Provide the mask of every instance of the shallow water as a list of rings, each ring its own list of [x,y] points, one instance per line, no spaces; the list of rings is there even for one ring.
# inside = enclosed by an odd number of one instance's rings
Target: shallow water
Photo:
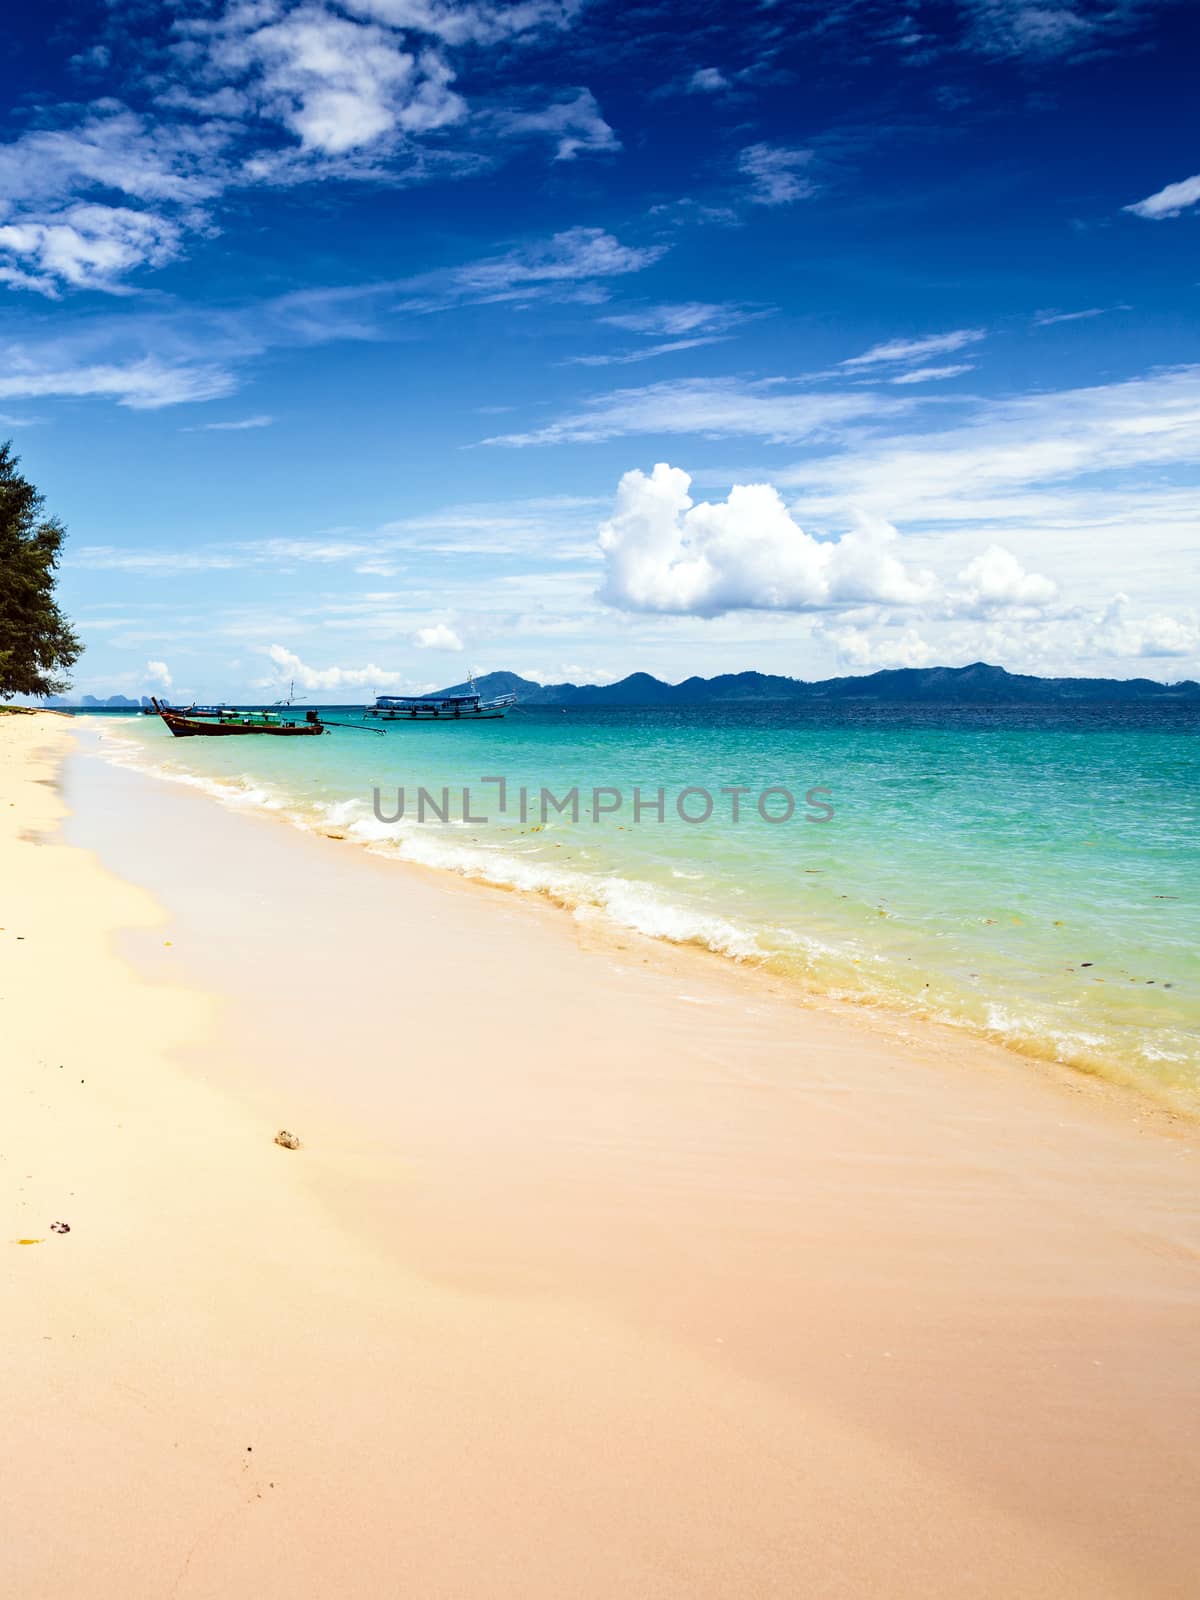
[[[881,1002],[973,1029],[1016,1047],[1200,1103],[1200,1003],[1195,952],[1200,943],[1200,714],[1183,707],[1036,711],[766,706],[749,710],[517,712],[501,722],[391,726],[381,735],[341,727],[322,740],[174,740],[157,718],[97,717],[108,756],[205,788],[229,804],[272,809],[296,824],[342,835],[375,851],[554,896],[579,917],[602,917],[652,935],[700,944],[854,1000]],[[676,802],[686,788],[708,790],[714,809],[705,822],[682,821]],[[756,802],[766,788],[788,791],[796,808],[788,821],[766,821]],[[579,789],[578,816],[541,800],[543,788],[559,800]],[[767,816],[782,816],[788,797],[777,792],[762,803]],[[695,793],[682,806],[699,817],[708,801]],[[483,778],[506,778],[506,812],[499,811],[499,785]],[[731,787],[744,787],[734,822]],[[635,820],[634,787],[644,802]]]

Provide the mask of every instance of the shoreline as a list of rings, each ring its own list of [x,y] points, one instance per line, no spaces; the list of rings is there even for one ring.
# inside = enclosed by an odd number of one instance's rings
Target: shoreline
[[[1006,1051],[916,1028],[903,1040],[779,996],[707,955],[565,932],[558,912],[427,869],[411,875],[124,773],[118,793],[75,762],[76,819],[109,841],[99,860],[61,842],[55,766],[71,730],[22,719],[23,759],[0,718],[5,922],[28,935],[0,933],[0,994],[18,1059],[3,1125],[20,1130],[0,1169],[14,1184],[9,1214],[42,1243],[7,1247],[18,1290],[8,1320],[26,1384],[9,1420],[8,1503],[19,1506],[14,1596],[356,1595],[742,1597],[766,1593],[1181,1596],[1200,1554],[1193,1518],[1196,1385],[1189,1352],[1200,1296],[1193,1153],[1169,1118],[1060,1069],[1037,1073]],[[157,895],[109,870],[123,832]],[[361,1003],[399,971],[412,975],[386,1005]],[[295,1120],[301,1151],[279,1151],[270,1136]],[[77,1086],[54,1057],[90,1057]],[[469,990],[446,964],[466,948]],[[71,1234],[43,1232],[59,1209]]]
[[[146,747],[118,735],[116,741],[137,754],[134,760],[105,755],[100,758],[160,782],[201,794],[232,814],[285,824],[300,834],[328,841],[345,842],[388,867],[431,876],[435,882],[465,886],[468,891],[507,895],[565,914],[571,924],[566,937],[591,938],[601,949],[623,948],[622,940],[646,945],[652,963],[666,950],[699,964],[697,973],[735,972],[751,991],[788,999],[804,1009],[816,1009],[900,1042],[914,1035],[934,1045],[941,1036],[946,1047],[999,1049],[1044,1076],[1086,1079],[1107,1091],[1129,1094],[1168,1119],[1200,1120],[1200,1088],[1156,1079],[1115,1057],[1090,1054],[1078,1045],[1064,1054],[1060,1041],[1041,1034],[1004,1033],[966,1017],[952,1017],[897,995],[881,996],[865,984],[853,991],[830,973],[822,978],[767,949],[749,954],[696,937],[678,938],[664,932],[650,933],[615,916],[610,907],[588,900],[573,899],[552,886],[531,887],[457,862],[432,862],[381,847],[379,839],[353,836],[342,823],[309,819],[291,804],[249,804],[229,780],[170,771],[145,760]],[[101,744],[109,731],[102,726],[88,726],[88,735]]]

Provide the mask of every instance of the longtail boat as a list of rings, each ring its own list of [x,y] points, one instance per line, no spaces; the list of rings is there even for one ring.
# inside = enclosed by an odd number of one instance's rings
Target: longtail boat
[[[251,735],[286,737],[322,735],[326,730],[316,710],[307,711],[303,722],[286,722],[274,711],[240,711],[229,708],[201,708],[196,715],[171,709],[152,697],[153,707],[174,737],[221,737]]]

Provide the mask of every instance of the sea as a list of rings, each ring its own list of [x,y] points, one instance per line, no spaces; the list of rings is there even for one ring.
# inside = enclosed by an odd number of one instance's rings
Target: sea
[[[224,805],[272,813],[290,825],[334,835],[395,863],[414,862],[552,899],[572,916],[708,949],[825,996],[966,1029],[1023,1053],[1138,1086],[1171,1103],[1200,1111],[1200,712],[1178,702],[1148,706],[1020,708],[781,705],[665,710],[517,709],[502,721],[382,724],[363,719],[362,707],[323,708],[331,733],[314,739],[174,739],[157,717],[95,715],[105,758],[204,790]]]

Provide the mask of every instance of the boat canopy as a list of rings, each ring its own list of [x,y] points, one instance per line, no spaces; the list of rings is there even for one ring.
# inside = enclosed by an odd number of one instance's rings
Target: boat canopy
[[[396,696],[382,695],[377,697],[375,705],[381,709],[450,709],[466,707],[476,707],[482,702],[478,693],[455,696],[444,696],[433,698],[418,696]]]

